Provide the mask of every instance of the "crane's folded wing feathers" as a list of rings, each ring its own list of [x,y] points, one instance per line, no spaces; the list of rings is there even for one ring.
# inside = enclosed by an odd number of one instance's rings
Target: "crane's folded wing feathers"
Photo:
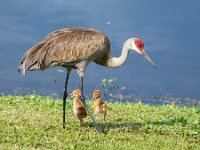
[[[107,58],[108,56],[109,42],[106,36],[102,33],[98,31],[92,29],[74,28],[65,28],[58,30],[51,33],[42,41],[31,48],[25,53],[18,70],[25,74],[26,71],[38,70],[42,70],[49,67],[58,66],[71,67],[76,64],[84,60],[92,61],[96,61],[96,63],[102,63],[97,60],[102,60],[102,58],[98,58],[100,53],[103,54],[100,56]]]

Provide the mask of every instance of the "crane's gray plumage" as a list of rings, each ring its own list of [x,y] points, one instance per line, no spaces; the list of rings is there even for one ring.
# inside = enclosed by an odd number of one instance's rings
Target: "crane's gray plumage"
[[[21,71],[24,75],[28,71],[38,70],[42,70],[49,67],[58,66],[62,66],[66,68],[77,68],[77,64],[83,61],[87,61],[87,63],[93,61],[104,66],[109,56],[110,44],[108,38],[102,33],[98,31],[93,29],[73,28],[64,28],[51,33],[42,41],[28,50],[24,55],[19,67],[19,71]]]

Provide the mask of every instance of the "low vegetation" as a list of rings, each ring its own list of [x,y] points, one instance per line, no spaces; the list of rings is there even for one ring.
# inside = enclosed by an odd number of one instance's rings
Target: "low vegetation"
[[[67,101],[66,124],[66,129],[62,128],[62,100],[54,100],[48,97],[32,96],[17,97],[15,96],[0,96],[0,149],[80,149],[158,149],[199,149],[200,145],[200,108],[196,107],[178,107],[174,105],[164,105],[152,106],[144,104],[140,102],[134,103],[121,103],[117,102],[113,103],[108,103],[108,114],[106,122],[101,121],[101,118],[97,121],[107,134],[99,134],[95,129],[89,117],[86,118],[82,127],[80,129],[78,120],[74,117],[72,109],[72,102],[69,98]],[[88,101],[88,105],[92,107],[92,101]]]

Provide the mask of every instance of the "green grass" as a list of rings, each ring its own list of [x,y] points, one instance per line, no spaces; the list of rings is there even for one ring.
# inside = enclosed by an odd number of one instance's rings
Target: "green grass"
[[[106,134],[98,134],[89,117],[85,119],[83,127],[80,128],[78,120],[74,116],[72,110],[72,101],[67,100],[66,125],[66,129],[62,128],[62,100],[52,100],[51,98],[36,96],[28,96],[22,97],[6,96],[4,97],[0,97],[0,149],[88,149],[143,149],[141,150],[148,149],[199,149],[200,145],[200,108],[190,107],[179,108],[173,105],[159,106],[152,106],[141,103],[108,103],[109,110],[106,123],[102,122],[101,119],[97,121],[103,129],[108,133]],[[91,109],[92,103],[93,102],[89,101],[88,103]]]

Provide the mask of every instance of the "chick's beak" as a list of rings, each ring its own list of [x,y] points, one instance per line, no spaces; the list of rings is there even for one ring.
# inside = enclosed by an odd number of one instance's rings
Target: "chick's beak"
[[[69,94],[69,95],[72,99],[74,97],[72,93]]]
[[[142,54],[149,63],[156,69],[157,67],[148,55],[145,50],[142,50]]]

